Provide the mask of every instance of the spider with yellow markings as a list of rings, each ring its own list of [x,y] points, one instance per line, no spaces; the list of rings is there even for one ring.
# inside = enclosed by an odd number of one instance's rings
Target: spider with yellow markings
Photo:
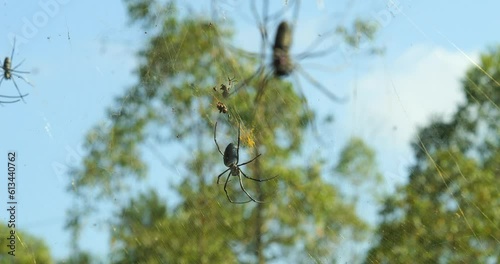
[[[226,179],[224,186],[224,190],[229,201],[229,202],[234,203],[240,204],[247,203],[251,201],[258,203],[262,203],[264,202],[255,199],[247,192],[243,185],[241,174],[246,178],[254,181],[261,182],[268,181],[274,179],[279,175],[266,179],[258,179],[252,178],[247,175],[239,168],[252,162],[256,159],[262,155],[260,153],[252,159],[246,162],[238,164],[239,160],[240,133],[241,129],[241,124],[239,124],[238,136],[237,147],[232,143],[228,144],[223,154],[222,153],[217,142],[216,135],[217,121],[214,129],[214,140],[218,150],[223,157],[224,165],[229,168],[217,176],[217,184],[219,184],[220,179],[225,173],[229,171],[229,173]],[[242,190],[250,199],[250,200],[242,202],[234,201],[229,197],[227,190],[227,185],[231,176],[235,176],[238,177],[240,186]]]

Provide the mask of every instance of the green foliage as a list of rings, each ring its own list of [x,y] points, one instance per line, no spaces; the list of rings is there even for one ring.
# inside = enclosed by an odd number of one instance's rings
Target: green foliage
[[[190,192],[191,197],[197,197],[190,200],[171,212],[166,211],[166,207],[153,190],[147,194],[142,194],[136,199],[132,199],[129,205],[123,209],[119,217],[119,222],[115,227],[113,238],[115,242],[114,259],[113,263],[163,263],[167,262],[186,263],[213,263],[236,262],[236,257],[230,246],[224,242],[236,238],[235,234],[241,234],[241,230],[236,230],[237,226],[234,217],[229,216],[227,211],[222,209],[220,205],[215,206],[192,191],[192,188],[180,187]],[[213,193],[217,193],[217,188],[209,187]],[[213,239],[216,233],[219,239]]]
[[[376,33],[378,30],[378,24],[373,21],[367,21],[359,19],[356,19],[352,28],[350,29],[344,26],[340,26],[336,29],[336,33],[343,37],[346,44],[355,49],[367,48],[371,45],[367,44],[375,40]],[[376,54],[383,54],[384,50],[380,47],[371,47],[367,50],[371,53]]]
[[[371,149],[359,138],[352,138],[342,151],[337,165],[335,170],[339,173],[349,178],[355,185],[359,185],[366,181],[371,181],[373,180],[377,183],[381,183],[382,179],[382,175],[378,171],[374,170],[377,166],[375,152]]]
[[[378,229],[379,244],[371,249],[366,260],[369,263],[408,263],[418,259],[419,263],[495,263],[500,261],[500,210],[500,192],[498,191],[500,155],[500,125],[499,121],[500,86],[495,80],[500,79],[500,47],[488,54],[481,55],[481,65],[472,68],[467,72],[463,82],[467,100],[465,104],[461,105],[450,121],[435,120],[428,126],[422,129],[413,145],[417,160],[412,168],[408,185],[401,187],[397,194],[387,200],[381,214],[383,221]]]
[[[58,264],[85,264],[96,263],[100,263],[99,261],[92,256],[89,252],[85,252],[81,251],[74,254],[65,259],[57,261]]]
[[[47,264],[54,263],[51,257],[49,249],[45,242],[35,237],[17,229],[15,230],[16,234],[14,236],[16,241],[15,256],[12,256],[7,253],[12,250],[8,247],[7,247],[9,240],[6,239],[10,236],[11,229],[7,227],[7,223],[2,223],[0,226],[0,234],[2,234],[2,245],[0,248],[0,264],[17,263],[38,263]]]
[[[325,181],[321,171],[325,164],[314,161],[307,166],[293,164],[292,157],[301,152],[304,132],[314,115],[303,104],[303,100],[291,84],[281,79],[258,76],[229,98],[224,96],[217,89],[221,83],[230,86],[225,80],[233,77],[238,80],[246,80],[257,68],[256,59],[226,44],[231,41],[232,31],[221,25],[195,17],[179,17],[170,2],[160,9],[170,11],[153,16],[151,7],[160,4],[146,0],[142,1],[126,1],[132,20],[151,26],[152,17],[162,25],[141,53],[142,64],[137,72],[139,83],[129,89],[116,102],[116,107],[109,111],[110,119],[106,126],[97,126],[88,133],[86,143],[87,152],[82,168],[76,168],[72,173],[73,180],[69,190],[75,194],[75,208],[70,212],[68,226],[77,240],[82,220],[104,203],[111,203],[114,215],[112,235],[112,263],[228,263],[263,262],[277,258],[298,258],[309,261],[311,255],[318,259],[336,257],[335,246],[347,239],[340,234],[347,230],[355,241],[367,232],[367,226],[355,213],[354,204],[343,201],[335,185]],[[185,167],[187,174],[167,173],[164,178],[181,178],[180,183],[172,188],[181,198],[180,203],[169,209],[155,188],[134,198],[128,190],[148,176],[147,163],[141,152],[149,141],[168,147],[176,144],[189,151],[189,160],[180,160],[179,164]],[[266,178],[279,174],[276,180],[262,183],[244,180],[245,187],[258,199],[268,203],[237,205],[229,203],[224,195],[223,184],[216,186],[216,175],[226,169],[213,141],[215,121],[219,124],[217,134],[229,136],[236,144],[237,127],[241,124],[240,162],[245,162],[244,158],[263,153],[260,158],[242,168],[249,177]],[[247,200],[234,176],[228,185],[228,193],[236,200]],[[221,115],[216,108],[217,102],[223,102],[229,109],[228,115]],[[118,197],[124,197],[129,203],[121,206],[113,201]],[[169,161],[177,158],[175,153],[167,152]],[[98,203],[88,203],[92,199],[97,199]]]

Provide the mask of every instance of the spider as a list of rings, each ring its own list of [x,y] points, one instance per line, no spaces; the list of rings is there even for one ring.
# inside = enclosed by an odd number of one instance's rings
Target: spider
[[[218,150],[223,157],[224,165],[229,168],[217,176],[217,184],[219,184],[220,179],[225,173],[229,171],[229,173],[226,179],[224,186],[224,190],[229,201],[229,202],[234,203],[240,204],[247,203],[251,201],[258,203],[262,203],[264,202],[255,199],[247,192],[243,185],[241,174],[246,178],[254,181],[261,182],[267,181],[275,178],[279,175],[266,179],[257,179],[249,177],[240,169],[240,167],[250,163],[262,155],[260,154],[245,163],[238,164],[239,160],[240,133],[241,128],[241,124],[239,124],[238,136],[238,140],[236,148],[233,143],[228,144],[223,154],[220,149],[216,139],[216,133],[217,123],[216,121],[214,131],[214,140]],[[239,183],[242,190],[250,199],[250,200],[242,202],[233,201],[229,196],[227,190],[227,184],[229,180],[230,176],[237,176],[239,179]]]
[[[264,73],[264,80],[272,76],[276,78],[283,78],[293,74],[293,76],[296,81],[299,90],[303,95],[299,79],[299,75],[305,79],[316,88],[318,89],[331,100],[335,102],[343,102],[346,98],[341,98],[336,95],[309,74],[304,69],[298,62],[305,59],[325,56],[333,51],[332,46],[322,50],[318,50],[318,46],[331,35],[336,31],[331,30],[318,39],[310,44],[306,51],[293,56],[290,53],[294,29],[297,22],[300,4],[300,0],[292,1],[283,9],[273,14],[268,15],[268,2],[263,3],[262,22],[260,18],[253,0],[251,9],[256,21],[258,21],[262,40],[260,56],[260,65],[257,70],[231,93],[232,94],[249,83],[254,78]],[[293,6],[294,8],[292,22],[281,21],[277,29],[274,42],[272,45],[268,42],[267,29],[270,19],[278,18]],[[271,62],[268,67],[272,69],[271,71],[266,73],[266,49],[270,48],[272,52]],[[261,88],[256,98],[257,101],[264,89]]]
[[[222,84],[220,85],[220,89],[222,92],[223,97],[226,98],[230,95],[229,91],[230,89],[236,81],[234,78],[229,78],[228,76],[228,85]],[[217,88],[215,85],[212,89],[216,92],[217,92]]]
[[[2,97],[13,98],[20,98],[25,102],[23,97],[29,94],[22,95],[20,91],[14,78],[11,78],[14,76],[19,78],[23,80],[27,83],[32,86],[32,84],[22,76],[19,74],[27,74],[30,72],[16,70],[24,61],[25,60],[22,61],[17,65],[13,68],[10,66],[12,65],[15,48],[16,39],[14,39],[13,49],[10,58],[8,57],[5,58],[3,64],[1,67],[2,71],[3,69],[3,74],[0,79],[0,86],[4,79],[8,80],[12,80],[18,92],[19,96],[17,97],[6,96],[2,96]],[[19,100],[15,101],[8,102],[6,103],[11,103],[19,101]]]
[[[223,104],[223,103],[219,101],[217,104],[217,108],[219,111],[219,113],[224,113],[224,114],[228,112],[228,110],[227,106]]]

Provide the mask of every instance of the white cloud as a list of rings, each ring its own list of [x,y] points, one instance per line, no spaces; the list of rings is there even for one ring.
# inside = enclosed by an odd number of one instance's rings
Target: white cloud
[[[351,131],[349,136],[360,136],[376,150],[381,171],[391,183],[403,183],[409,174],[407,170],[413,159],[413,155],[409,144],[414,138],[418,128],[427,125],[430,117],[438,115],[448,117],[455,112],[458,104],[464,101],[461,82],[467,69],[473,65],[464,55],[457,51],[446,50],[442,47],[432,46],[414,45],[394,60],[384,63],[382,67],[360,77],[353,86],[356,90],[356,97],[351,96],[347,115],[336,124]],[[478,55],[468,55],[474,59]]]
[[[462,92],[461,81],[467,69],[471,64],[465,56],[458,52],[446,50],[440,47],[418,46],[413,46],[393,62],[385,65],[385,69],[378,69],[362,77],[357,83],[358,88],[356,102],[352,105],[358,119],[355,126],[362,126],[362,131],[375,131],[375,135],[369,135],[371,142],[376,135],[378,141],[387,146],[391,146],[399,150],[405,149],[416,134],[416,128],[427,124],[430,117],[437,115],[448,117],[455,112],[457,104],[464,101],[464,96]]]

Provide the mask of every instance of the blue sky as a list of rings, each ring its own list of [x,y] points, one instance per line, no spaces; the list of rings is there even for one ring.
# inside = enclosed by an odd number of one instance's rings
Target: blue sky
[[[0,150],[6,158],[7,151],[12,150],[18,152],[17,189],[18,208],[17,217],[20,228],[44,239],[48,244],[54,257],[60,258],[68,254],[69,234],[64,231],[65,213],[71,203],[71,196],[65,191],[70,180],[64,172],[64,167],[78,164],[84,135],[96,123],[105,120],[105,109],[112,104],[113,98],[138,81],[133,71],[138,65],[136,53],[149,36],[138,27],[129,27],[123,2],[116,0],[99,2],[67,0],[45,0],[29,2],[5,1],[0,2],[0,20],[2,27],[0,38],[0,56],[9,56],[12,49],[11,36],[18,35],[14,64],[26,59],[19,69],[32,72],[26,76],[35,86],[29,86],[21,80],[16,80],[21,90],[30,94],[23,103],[0,106]],[[404,182],[406,175],[405,168],[411,160],[408,143],[418,125],[424,125],[429,116],[451,114],[462,99],[460,92],[460,79],[479,53],[498,43],[496,33],[500,25],[500,20],[496,19],[500,5],[498,1],[483,1],[479,4],[468,1],[457,1],[451,4],[438,1],[373,1],[369,5],[359,1],[310,1],[303,3],[292,51],[300,52],[319,31],[331,24],[350,21],[355,15],[383,22],[375,44],[385,46],[386,54],[378,57],[368,57],[358,53],[337,54],[337,58],[345,58],[333,63],[326,59],[312,60],[316,64],[326,65],[335,69],[327,73],[311,71],[318,80],[332,87],[334,92],[351,98],[347,104],[333,105],[302,79],[305,93],[314,109],[323,114],[334,112],[335,123],[320,133],[334,134],[327,150],[311,144],[311,149],[320,149],[324,154],[337,153],[350,136],[359,136],[374,144],[382,170],[391,184]],[[238,17],[235,25],[238,29],[235,44],[249,50],[257,50],[259,37],[246,4],[241,1],[227,0],[218,7],[219,18]],[[107,227],[90,224],[82,239],[82,247],[98,254],[106,254],[108,244]],[[16,95],[12,81],[4,81],[0,87],[1,94]],[[194,9],[200,15],[210,17],[209,0]],[[153,178],[149,183],[167,187],[167,179]],[[0,177],[0,188],[7,188],[6,177]],[[0,219],[6,221],[7,213],[0,213]],[[0,170],[6,172],[4,160]],[[161,169],[153,166],[151,173]]]

